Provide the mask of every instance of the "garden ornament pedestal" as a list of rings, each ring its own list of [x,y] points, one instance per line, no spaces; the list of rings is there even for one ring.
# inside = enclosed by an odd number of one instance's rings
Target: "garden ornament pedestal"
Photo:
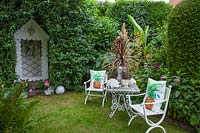
[[[18,80],[25,80],[32,81],[43,80],[48,79],[48,66],[47,47],[47,42],[49,38],[49,37],[39,25],[32,19],[31,19],[17,31],[14,36],[15,41],[16,45],[16,52],[17,58],[16,69],[16,73]]]

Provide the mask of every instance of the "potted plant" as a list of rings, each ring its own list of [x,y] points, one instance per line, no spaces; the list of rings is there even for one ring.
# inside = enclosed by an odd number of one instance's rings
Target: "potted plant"
[[[131,40],[130,42],[130,37],[129,37],[125,27],[125,23],[123,23],[121,31],[121,34],[114,40],[112,44],[111,51],[105,54],[104,59],[103,66],[108,68],[111,72],[115,71],[119,72],[118,73],[116,78],[120,81],[122,76],[121,73],[121,72],[126,71],[132,71],[137,72],[139,67],[139,63],[140,55],[143,53],[136,47],[138,46],[134,46],[134,44]]]
[[[147,89],[147,95],[148,95],[146,99],[145,98],[145,103],[150,103],[154,102],[154,100],[156,97],[156,93],[155,93],[157,90],[157,84],[154,84],[150,85]],[[146,108],[151,110],[153,106],[153,104],[145,104],[145,106]]]
[[[44,91],[45,93],[45,95],[49,95],[54,93],[54,90],[52,89],[48,80],[47,79],[44,83],[44,86],[48,89]]]
[[[130,76],[129,72],[125,71],[122,72],[122,76],[121,79],[122,77],[121,82],[122,87],[128,87],[130,79],[131,79],[131,74]]]

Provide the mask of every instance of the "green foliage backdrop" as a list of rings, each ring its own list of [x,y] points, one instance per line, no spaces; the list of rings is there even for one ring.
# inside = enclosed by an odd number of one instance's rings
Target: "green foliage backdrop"
[[[123,23],[125,21],[130,35],[133,30],[128,20],[127,15],[129,14],[135,18],[139,25],[143,27],[149,24],[150,30],[149,41],[153,40],[157,40],[158,34],[158,29],[162,29],[163,25],[167,20],[172,7],[164,2],[140,2],[120,0],[116,3],[97,3],[93,0],[36,0],[0,0],[0,80],[3,80],[6,86],[12,86],[13,81],[16,79],[15,72],[16,56],[15,52],[14,33],[24,24],[30,19],[33,18],[45,31],[50,37],[48,44],[49,72],[49,80],[53,86],[62,85],[68,90],[73,91],[80,91],[82,84],[89,76],[89,69],[101,69],[99,63],[102,59],[102,55],[109,50],[113,40],[117,37]],[[169,38],[169,43],[168,47],[169,51],[169,62],[173,71],[180,70],[184,72],[181,76],[185,73],[191,77],[195,77],[199,79],[200,76],[198,72],[200,71],[199,62],[200,58],[199,51],[199,34],[199,13],[200,7],[198,0],[191,0],[190,4],[196,6],[188,6],[188,1],[186,0],[183,4],[175,8],[170,19],[169,30],[168,34]],[[200,117],[196,114],[200,114],[198,109],[199,105],[199,80],[185,79],[180,81],[185,83],[177,84],[178,83],[173,84],[173,89],[172,96],[169,108],[169,115],[176,119],[178,119],[188,123],[198,128]],[[161,69],[159,75],[151,72],[152,76],[159,78],[161,73],[166,75],[167,71],[166,69]],[[148,73],[139,75],[149,77]],[[162,43],[162,39],[155,42]],[[182,11],[182,15],[178,13]],[[143,80],[141,83],[144,84]]]
[[[7,1],[1,1],[0,8],[0,44],[1,42],[0,53],[1,58],[0,65],[0,78],[4,81],[9,85],[16,79],[15,74],[15,65],[16,59],[15,54],[14,33],[24,24],[32,17],[47,33],[50,37],[49,44],[49,51],[48,55],[49,61],[49,72],[50,82],[55,86],[59,85],[63,85],[69,90],[79,90],[82,82],[87,74],[89,69],[92,69],[94,65],[99,54],[103,54],[101,53],[110,47],[112,41],[118,33],[117,30],[118,24],[114,21],[105,17],[100,18],[97,16],[95,16],[95,11],[93,3],[87,3],[83,0],[55,1],[30,1],[22,0],[20,1],[14,0],[9,2]]]
[[[171,6],[168,5],[161,2],[156,3],[152,2],[137,3],[133,2],[123,3],[97,3],[93,0],[88,1],[88,0],[47,0],[48,1],[40,0],[37,1],[33,0],[28,1],[24,0],[2,0],[0,3],[0,54],[1,58],[0,65],[0,77],[7,85],[11,85],[16,78],[15,73],[16,56],[15,51],[14,34],[18,29],[30,19],[33,18],[45,31],[50,37],[48,44],[49,72],[49,80],[53,86],[62,85],[68,90],[73,91],[77,91],[81,90],[82,82],[89,78],[89,69],[101,69],[99,63],[102,59],[102,55],[109,50],[113,40],[117,37],[124,20],[128,21],[127,16],[129,14],[136,17],[141,25],[148,25],[153,28],[151,34],[157,34],[154,26],[162,25],[162,21],[167,19],[167,14],[171,10]]]
[[[131,1],[118,0],[115,4],[111,4],[110,6],[105,13],[106,14],[111,18],[115,19],[116,20],[120,23],[126,22],[125,23],[127,24],[127,28],[131,34],[133,30],[129,21],[127,17],[128,14],[134,17],[134,18],[140,26],[144,29],[144,27],[148,25],[149,27],[149,41],[153,39],[158,35],[158,31],[157,29],[163,26],[165,21],[167,21],[169,16],[169,14],[172,9],[171,5],[164,2],[155,2],[145,1],[141,2]],[[107,7],[106,3],[105,6]]]

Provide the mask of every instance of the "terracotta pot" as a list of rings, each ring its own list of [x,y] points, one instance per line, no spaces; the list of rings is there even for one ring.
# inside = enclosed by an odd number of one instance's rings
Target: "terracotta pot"
[[[94,81],[93,86],[95,88],[101,88],[101,82],[98,81]]]
[[[152,98],[147,97],[145,101],[145,103],[150,103],[154,102],[154,99]],[[152,110],[153,104],[145,104],[145,107],[150,110]]]

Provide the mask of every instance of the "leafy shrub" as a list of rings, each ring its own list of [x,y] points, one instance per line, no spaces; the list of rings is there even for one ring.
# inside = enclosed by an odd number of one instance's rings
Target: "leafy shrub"
[[[18,84],[14,84],[14,86],[10,88],[5,88],[1,81],[0,84],[0,127],[0,132],[27,132],[37,124],[37,121],[32,119],[32,118],[29,114],[29,113],[36,104],[37,102],[32,100],[26,99],[22,95],[24,90],[26,87],[27,86],[23,83]]]
[[[142,64],[142,65],[139,72],[135,74],[134,75],[138,82],[138,85],[142,88],[140,89],[145,89],[148,77],[150,77],[156,80],[160,80],[161,78],[165,78],[170,77],[170,73],[168,69],[167,67],[166,69],[166,58],[167,60],[166,51],[166,46],[167,34],[166,30],[167,30],[166,24],[168,23],[165,23],[163,27],[156,29],[160,32],[159,33],[153,40],[151,40],[147,46],[147,54],[145,57],[145,64]],[[162,42],[162,44],[159,43]]]
[[[195,80],[187,78],[183,78],[182,76],[170,76],[172,77],[168,79],[169,81],[173,86],[171,97],[171,102],[170,100],[169,106],[168,115],[173,118],[183,122],[194,127],[198,130],[200,129],[200,112],[198,108],[200,107],[200,102],[199,104],[200,98],[200,92],[199,94],[200,85],[199,80]]]

